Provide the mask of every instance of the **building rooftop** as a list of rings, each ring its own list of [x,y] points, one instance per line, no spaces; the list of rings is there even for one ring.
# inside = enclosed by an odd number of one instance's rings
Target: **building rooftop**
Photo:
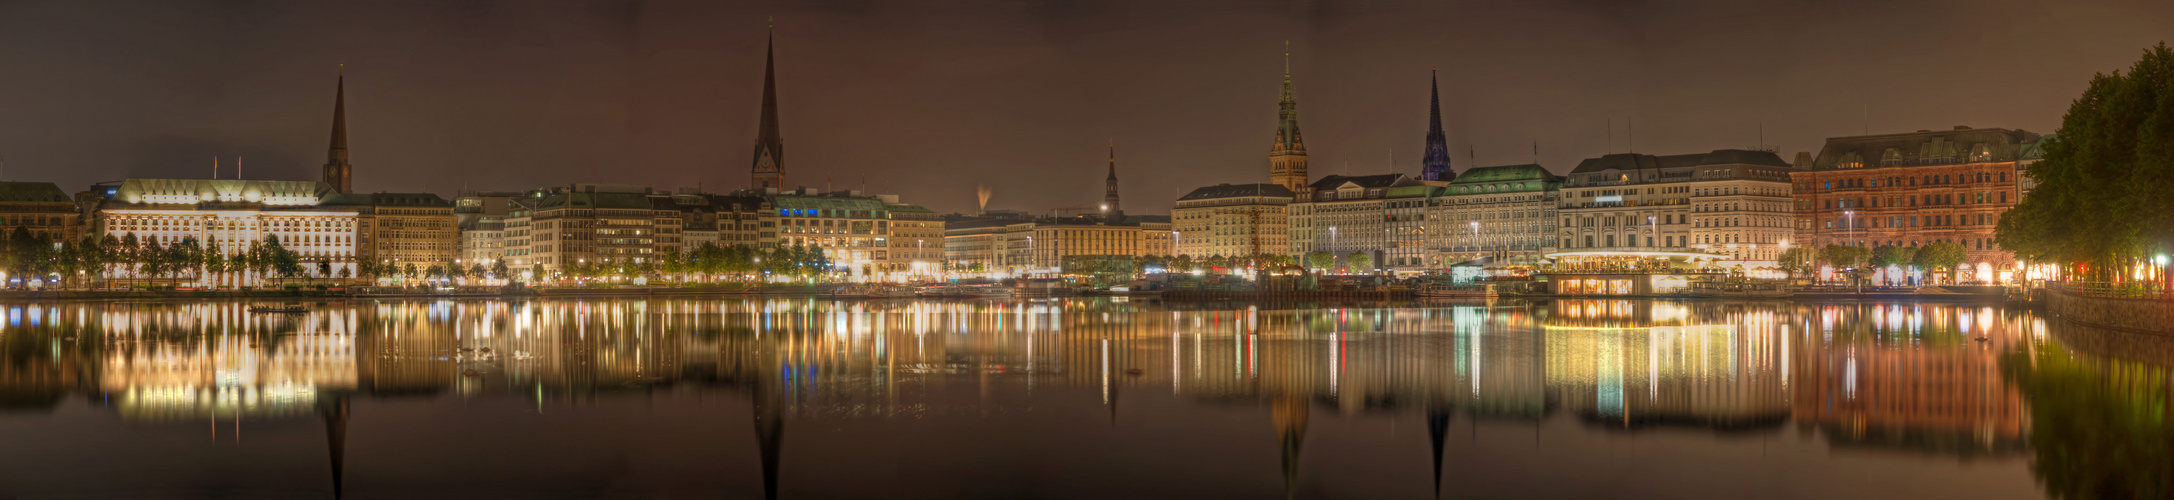
[[[227,179],[159,179],[137,178],[124,180],[104,203],[110,206],[163,205],[173,206],[178,205],[192,206],[203,203],[242,204],[276,207],[314,207],[340,196],[327,183],[312,181],[237,180]]]
[[[1364,188],[1385,188],[1404,184],[1408,179],[1404,174],[1398,173],[1382,174],[1358,176],[1328,175],[1309,184],[1310,188],[1317,190],[1332,190],[1337,189],[1347,184],[1354,184]]]
[[[2042,136],[2027,131],[2012,129],[1958,127],[1948,130],[1923,130],[1907,133],[1838,137],[1828,139],[1810,169],[1816,171],[1863,168],[1922,166],[2014,161],[2021,157],[2025,145],[2037,142]]]
[[[1661,156],[1632,153],[1617,153],[1584,160],[1572,170],[1572,174],[1597,173],[1611,170],[1628,171],[1722,165],[1752,165],[1782,167],[1792,166],[1773,152],[1727,149],[1712,152]]]
[[[55,183],[47,182],[0,182],[0,202],[47,202],[72,203],[73,199]]]
[[[806,210],[859,210],[870,211],[871,215],[886,209],[886,204],[880,199],[869,197],[807,196],[781,196],[772,197],[773,206],[780,210],[781,215],[801,215]]]
[[[1222,184],[1197,188],[1191,192],[1179,198],[1179,201],[1247,197],[1295,197],[1295,193],[1282,185],[1267,183],[1255,184]]]

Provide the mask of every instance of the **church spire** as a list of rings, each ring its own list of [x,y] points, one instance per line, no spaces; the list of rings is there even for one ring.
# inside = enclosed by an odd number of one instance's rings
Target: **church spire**
[[[351,193],[351,166],[348,159],[347,129],[345,124],[344,101],[344,65],[342,65],[336,86],[335,106],[328,153],[328,161],[323,168],[323,181],[338,193]]]
[[[1110,153],[1108,165],[1108,173],[1106,179],[1106,193],[1102,203],[1102,211],[1105,215],[1114,214],[1121,214],[1121,210],[1115,161],[1114,156],[1114,138],[1110,143]]]
[[[1446,139],[1442,126],[1439,102],[1438,79],[1430,70],[1430,114],[1429,129],[1425,141],[1421,179],[1429,181],[1450,181],[1454,176],[1451,161],[1447,152]]]
[[[1293,89],[1288,42],[1287,40],[1284,55],[1285,70],[1278,115],[1278,124],[1270,155],[1271,164],[1270,181],[1283,186],[1295,192],[1305,187],[1308,182],[1306,152],[1297,119],[1297,105]]]
[[[774,67],[774,25],[766,43],[765,69],[758,138],[755,148],[753,162],[753,189],[784,189],[785,175],[782,164],[783,147],[779,124]]]

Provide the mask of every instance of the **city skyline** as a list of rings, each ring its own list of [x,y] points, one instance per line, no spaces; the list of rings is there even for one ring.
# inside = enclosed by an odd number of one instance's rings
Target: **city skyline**
[[[796,146],[790,183],[823,189],[818,177],[904,196],[943,212],[973,209],[973,178],[991,178],[992,207],[1040,211],[1095,203],[1109,136],[1128,142],[1123,186],[1137,212],[1158,213],[1191,186],[1259,181],[1282,41],[1289,39],[1293,78],[1306,112],[1312,175],[1419,172],[1428,113],[1421,71],[1439,71],[1448,148],[1456,169],[1534,162],[1562,174],[1580,159],[1627,151],[1666,154],[1773,145],[1783,154],[1815,150],[1825,138],[1971,125],[2051,132],[2060,111],[2094,72],[2111,72],[2152,42],[2147,20],[2174,15],[2166,6],[2118,5],[2091,30],[2090,47],[2032,42],[2053,35],[2033,29],[1977,31],[1980,47],[1941,52],[1937,25],[1909,35],[1873,33],[1870,39],[1768,60],[1714,58],[1715,52],[1796,47],[1804,38],[1732,48],[1695,48],[1696,40],[1752,28],[1731,25],[1694,35],[1639,37],[1675,23],[1797,12],[1771,22],[1800,29],[1838,17],[1770,3],[1705,14],[1647,7],[1631,13],[1605,5],[1441,8],[1500,16],[1514,28],[1521,13],[1569,13],[1557,23],[1599,29],[1542,47],[1453,42],[1505,27],[1421,37],[1404,17],[1440,12],[1413,6],[1251,10],[1167,9],[1159,16],[1117,16],[1115,3],[1023,13],[878,20],[887,9],[837,10],[643,4],[637,8],[478,7],[473,12],[386,11],[362,16],[354,6],[269,9],[168,6],[147,10],[186,19],[246,16],[299,31],[241,30],[146,51],[172,60],[88,49],[77,57],[0,56],[35,77],[0,86],[0,104],[18,112],[0,120],[6,180],[56,181],[67,189],[130,177],[198,177],[204,156],[249,157],[250,179],[310,180],[325,131],[323,77],[343,63],[356,84],[350,127],[358,192],[507,189],[612,181],[723,192],[745,187],[755,125],[765,18],[776,16],[779,99]],[[87,34],[48,31],[73,26],[95,36],[131,26],[163,26],[136,11],[95,29],[79,24],[88,13],[45,6],[49,26],[13,31],[31,45]],[[1948,57],[1872,58],[1843,68],[1886,68],[1858,79],[1818,73],[1839,58],[1873,54],[1887,36]],[[545,34],[546,43],[498,43],[452,34],[463,23],[489,34]],[[1045,19],[1041,29],[975,28],[1005,15]],[[349,43],[302,27],[321,26],[385,37]],[[57,83],[92,71],[138,76],[63,87]],[[230,54],[208,45],[221,42],[255,48],[296,40],[298,47]],[[388,21],[421,15],[428,27],[388,34]],[[1972,13],[1992,25],[2019,26],[2025,15]],[[611,84],[570,77],[617,64]],[[1939,1],[1866,9],[1938,10]],[[2018,50],[1985,57],[1983,41]],[[1502,69],[1526,69],[1546,76],[1519,80]],[[2074,30],[2089,23],[2064,18],[2050,27]],[[1998,59],[2000,79],[1974,73]],[[1633,78],[1607,78],[1604,69],[1629,69]],[[989,59],[988,67],[945,60]]]

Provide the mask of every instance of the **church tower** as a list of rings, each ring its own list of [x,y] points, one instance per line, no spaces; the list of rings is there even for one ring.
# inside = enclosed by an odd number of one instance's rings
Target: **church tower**
[[[328,162],[323,167],[322,181],[340,193],[352,193],[351,168],[348,157],[347,134],[344,116],[344,69],[338,79],[330,144],[328,150]]]
[[[1446,138],[1442,127],[1437,79],[1430,70],[1430,115],[1429,130],[1425,139],[1422,170],[1419,179],[1429,181],[1451,181],[1455,176],[1447,149]]]
[[[751,187],[757,190],[785,188],[785,174],[782,164],[783,146],[779,128],[774,72],[774,29],[766,45],[766,60],[758,140],[754,150]]]
[[[1270,154],[1270,182],[1281,185],[1296,192],[1308,185],[1307,158],[1297,119],[1296,102],[1291,78],[1288,45],[1286,41],[1285,63],[1286,67],[1280,103],[1278,126]]]
[[[1110,147],[1110,153],[1106,183],[1106,192],[1101,205],[1101,212],[1105,215],[1122,214],[1118,188],[1118,180],[1115,168],[1114,151],[1114,140]]]

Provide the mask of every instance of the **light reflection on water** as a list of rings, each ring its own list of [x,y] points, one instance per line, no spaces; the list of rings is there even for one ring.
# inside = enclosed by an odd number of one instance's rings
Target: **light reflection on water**
[[[1896,303],[1582,301],[1271,306],[1088,300],[961,301],[690,300],[356,301],[315,304],[306,315],[250,315],[244,302],[82,302],[7,304],[0,348],[0,441],[22,444],[0,452],[0,496],[134,492],[273,492],[284,495],[412,496],[568,492],[573,496],[1296,496],[1710,496],[1813,490],[1858,497],[1923,495],[1924,489],[1978,497],[2163,495],[2174,437],[2167,424],[2169,343],[2158,338],[2054,325],[2028,312],[1987,306]],[[63,467],[161,464],[172,471],[93,482],[68,482]],[[881,482],[851,481],[876,456],[918,473]],[[696,453],[670,465],[626,457]],[[488,467],[446,455],[488,456]]]

